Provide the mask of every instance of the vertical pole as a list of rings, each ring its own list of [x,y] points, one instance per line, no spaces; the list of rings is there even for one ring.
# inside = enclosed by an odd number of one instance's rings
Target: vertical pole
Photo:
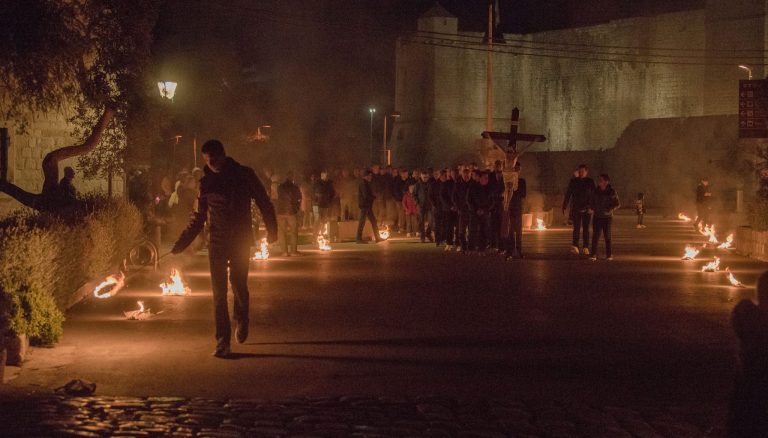
[[[383,141],[383,145],[382,152],[388,151],[387,150],[387,122],[388,116],[386,113],[383,118],[384,118],[384,126]]]
[[[369,110],[370,116],[370,149],[369,158],[373,164],[374,157],[373,150],[373,112]]]
[[[485,131],[492,131],[493,125],[493,1],[488,1],[488,25],[487,56],[487,74],[486,97],[486,122]]]

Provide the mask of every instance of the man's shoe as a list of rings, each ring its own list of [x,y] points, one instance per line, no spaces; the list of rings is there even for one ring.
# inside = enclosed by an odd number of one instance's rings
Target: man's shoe
[[[576,246],[572,246],[570,252],[573,254],[578,255],[579,253],[579,248]]]
[[[591,261],[597,261],[597,257],[596,256],[592,256],[588,259]]]
[[[590,255],[590,251],[588,247],[584,247],[582,252],[584,256],[585,255]]]
[[[217,346],[213,354],[213,356],[217,357],[218,358],[226,358],[230,355],[231,351],[229,345],[217,345]]]
[[[238,321],[235,334],[237,342],[241,344],[247,340],[249,332],[249,328],[248,323],[239,323]]]
[[[614,260],[613,256],[609,256],[605,259],[609,261],[610,261]]]

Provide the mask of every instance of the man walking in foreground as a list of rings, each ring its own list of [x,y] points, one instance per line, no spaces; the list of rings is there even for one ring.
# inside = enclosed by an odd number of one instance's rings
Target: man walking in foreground
[[[217,140],[209,140],[202,147],[202,153],[206,163],[201,181],[197,212],[193,214],[187,227],[182,233],[172,250],[172,254],[180,254],[200,232],[207,219],[210,231],[209,256],[214,305],[216,349],[213,356],[225,358],[230,354],[231,330],[227,301],[227,269],[234,297],[234,318],[236,322],[236,338],[239,343],[244,343],[248,336],[249,318],[249,293],[247,284],[249,267],[250,247],[253,242],[251,211],[251,198],[255,201],[266,225],[268,243],[277,241],[277,226],[274,208],[264,187],[252,169],[241,165],[232,158],[227,157],[222,143]]]
[[[565,196],[562,208],[564,216],[570,202],[570,216],[573,221],[573,236],[571,252],[575,254],[579,254],[579,237],[581,233],[583,237],[583,247],[582,254],[589,255],[590,236],[589,229],[592,216],[589,211],[589,201],[595,189],[595,184],[593,180],[588,177],[588,170],[587,165],[583,164],[578,167],[578,177],[571,179]]]

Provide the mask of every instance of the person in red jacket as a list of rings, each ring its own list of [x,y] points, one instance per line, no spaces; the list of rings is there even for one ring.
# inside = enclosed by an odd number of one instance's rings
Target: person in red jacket
[[[417,231],[416,230],[418,218],[418,206],[414,197],[415,184],[411,184],[403,195],[402,204],[405,220],[406,237],[411,237],[412,233],[415,237]]]

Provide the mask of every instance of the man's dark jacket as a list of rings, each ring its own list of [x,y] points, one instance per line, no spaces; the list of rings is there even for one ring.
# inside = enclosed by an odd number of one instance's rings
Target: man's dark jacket
[[[510,216],[520,216],[523,212],[523,204],[524,200],[527,195],[527,189],[526,180],[523,178],[518,178],[518,189],[514,191],[511,197],[509,207],[509,212]]]
[[[704,205],[709,204],[711,200],[711,196],[706,196],[707,192],[711,194],[711,190],[710,186],[704,186],[703,184],[699,184],[697,187],[696,203],[700,205]]]
[[[358,203],[360,209],[371,209],[373,205],[374,200],[376,197],[373,193],[371,185],[368,181],[363,178],[360,181],[358,189]]]
[[[294,215],[299,213],[302,198],[300,188],[290,180],[286,180],[278,186],[277,211],[277,215]]]
[[[451,211],[455,207],[453,203],[453,194],[455,185],[455,181],[452,179],[448,179],[440,184],[440,207],[442,211],[446,212]]]
[[[593,179],[588,177],[583,178],[571,178],[563,203],[563,209],[567,208],[570,201],[571,208],[571,212],[584,212],[589,206],[590,198],[595,189],[595,184]]]
[[[492,188],[489,184],[483,185],[479,183],[470,185],[467,200],[472,213],[477,215],[479,210],[482,210],[483,214],[489,214],[495,207],[495,196]]]
[[[617,193],[609,184],[604,191],[597,187],[590,198],[589,206],[594,212],[594,217],[599,218],[607,218],[613,216],[613,211],[620,206],[620,202]]]
[[[320,179],[315,182],[313,189],[313,204],[321,208],[327,208],[331,207],[335,194],[333,183],[331,180],[324,180]]]
[[[431,203],[429,197],[429,182],[425,181],[419,180],[415,185],[413,196],[419,208],[420,212],[425,212],[430,209]]]
[[[457,179],[454,187],[453,196],[453,202],[458,211],[464,213],[468,213],[470,209],[468,202],[468,194],[470,187],[476,184],[472,179],[466,181],[462,178]]]
[[[200,193],[198,201],[198,211],[194,212],[188,225],[179,238],[173,248],[174,253],[181,252],[192,242],[202,229],[207,219],[210,229],[210,248],[224,248],[245,243],[250,246],[253,242],[251,211],[251,198],[256,202],[266,226],[270,242],[277,239],[277,226],[274,208],[262,184],[252,169],[241,165],[228,156],[220,173],[213,172],[207,165],[204,169],[204,175],[200,183]]]

